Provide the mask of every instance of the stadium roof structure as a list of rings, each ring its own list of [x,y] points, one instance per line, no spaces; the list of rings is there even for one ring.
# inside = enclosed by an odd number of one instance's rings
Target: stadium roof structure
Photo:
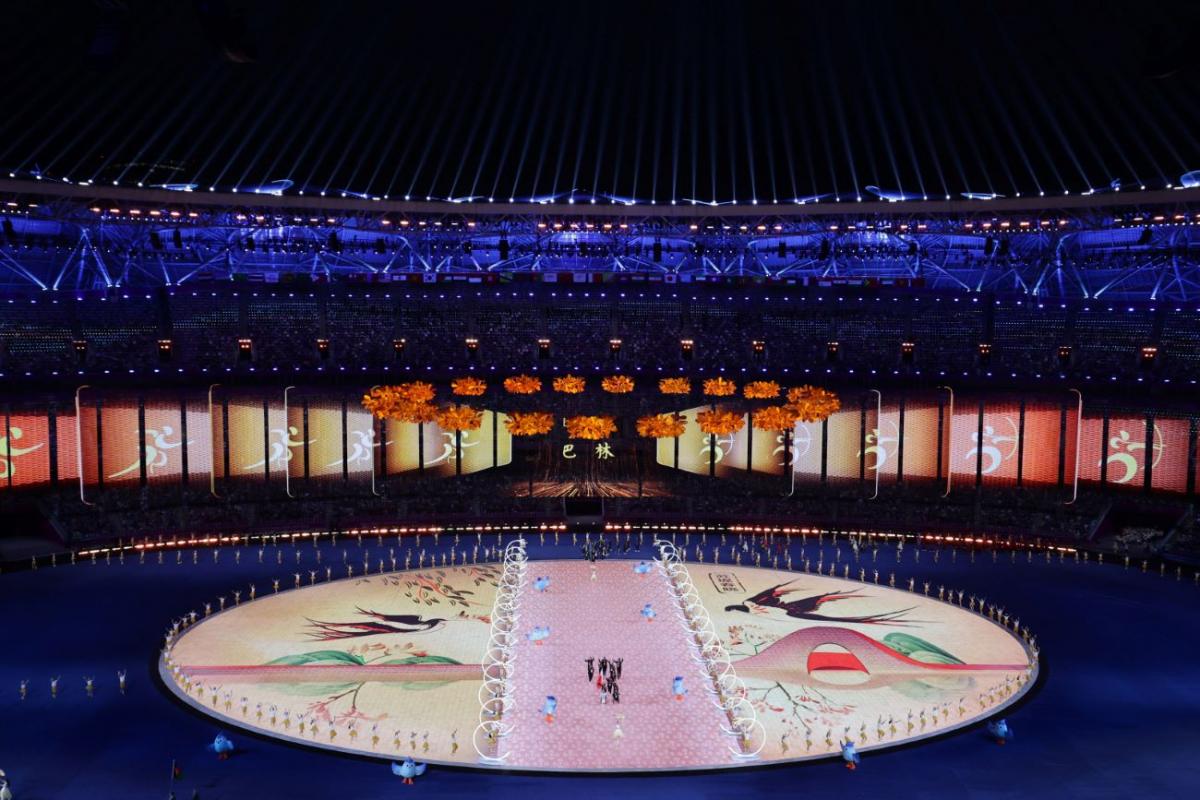
[[[364,199],[80,185],[46,180],[0,179],[0,288],[10,292],[173,286],[207,280],[374,282],[567,273],[643,276],[649,279],[902,284],[941,290],[1027,295],[1050,298],[1187,299],[1200,295],[1200,189],[1189,188],[982,200],[825,202],[726,206],[601,203],[406,202]]]

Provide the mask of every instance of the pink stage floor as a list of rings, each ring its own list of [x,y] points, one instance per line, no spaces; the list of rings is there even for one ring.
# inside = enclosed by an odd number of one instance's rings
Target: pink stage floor
[[[634,574],[632,561],[600,564],[595,581],[591,580],[591,565],[582,561],[531,562],[526,587],[521,598],[520,643],[516,648],[514,732],[507,738],[508,766],[576,770],[679,769],[733,763],[733,739],[720,731],[724,716],[704,692],[700,666],[693,658],[663,577],[656,568],[646,575]],[[621,703],[600,704],[597,687],[586,678],[586,658],[624,658],[620,687]],[[558,716],[552,724],[545,722],[540,713],[546,694],[558,697]],[[549,625],[552,635],[539,646],[524,637],[533,627]],[[672,696],[672,678],[681,674],[690,693],[682,702]],[[639,612],[649,602],[659,616],[652,622],[645,622]],[[538,576],[549,576],[550,588],[542,593],[531,587]],[[613,736],[619,721],[623,736]]]

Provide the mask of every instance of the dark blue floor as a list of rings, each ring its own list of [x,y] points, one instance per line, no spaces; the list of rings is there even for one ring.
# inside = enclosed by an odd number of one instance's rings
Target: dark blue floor
[[[834,761],[698,775],[552,777],[432,768],[413,789],[391,776],[386,763],[325,754],[233,732],[240,752],[228,762],[219,762],[203,748],[218,730],[216,724],[180,705],[158,686],[153,665],[161,635],[170,619],[249,582],[268,592],[272,576],[290,584],[295,552],[288,544],[281,567],[271,547],[260,565],[255,547],[243,549],[240,566],[226,547],[216,565],[207,550],[193,566],[189,550],[182,566],[168,553],[166,563],[86,563],[0,575],[0,766],[12,779],[17,800],[166,798],[171,759],[177,759],[184,773],[175,793],[184,800],[196,789],[205,800],[241,798],[373,798],[423,793],[444,797],[512,796],[590,798],[735,798],[784,795],[878,798],[1067,798],[1191,797],[1200,791],[1200,594],[1188,571],[1183,581],[1111,565],[1055,563],[981,553],[972,564],[963,551],[953,563],[945,550],[936,565],[929,550],[915,563],[909,546],[897,568],[893,549],[880,551],[879,569],[957,587],[1002,603],[1035,631],[1042,649],[1042,682],[1009,716],[1017,740],[1004,748],[991,744],[978,728],[934,740],[865,756],[860,770],[851,774]],[[325,562],[340,566],[342,549],[361,566],[359,544],[343,539],[335,549],[324,546]],[[533,558],[575,555],[566,538],[562,547],[533,546]],[[129,670],[129,695],[118,694],[115,674],[122,667]],[[97,697],[89,700],[82,689],[85,675],[97,677]],[[47,682],[55,674],[63,676],[58,700],[51,700]],[[314,566],[312,545],[301,545],[304,571]],[[19,701],[18,682],[31,680],[30,699]],[[373,562],[386,549],[367,539]],[[810,540],[806,553],[815,560],[817,546]]]

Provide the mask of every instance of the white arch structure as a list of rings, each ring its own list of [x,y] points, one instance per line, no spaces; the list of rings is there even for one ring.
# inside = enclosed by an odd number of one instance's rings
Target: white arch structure
[[[514,726],[508,719],[513,708],[513,681],[520,597],[524,584],[528,560],[525,539],[516,539],[505,546],[492,614],[488,644],[482,659],[482,681],[478,693],[480,704],[479,723],[472,734],[472,743],[483,764],[504,764],[511,753],[503,748],[502,740],[512,733]]]
[[[736,745],[728,747],[737,760],[750,760],[756,758],[765,746],[766,732],[753,707],[747,699],[747,689],[737,674],[683,562],[680,552],[672,542],[662,539],[654,541],[661,557],[656,563],[660,571],[667,580],[668,590],[677,603],[678,620],[696,647],[698,654],[693,657],[710,679],[710,685],[706,689],[711,701],[722,711],[729,725],[722,725],[723,732],[735,739]]]

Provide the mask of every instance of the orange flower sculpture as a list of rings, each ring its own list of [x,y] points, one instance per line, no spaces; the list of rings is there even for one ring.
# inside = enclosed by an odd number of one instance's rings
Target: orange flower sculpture
[[[744,425],[744,419],[742,415],[733,411],[717,409],[701,411],[697,415],[697,420],[702,433],[720,436],[730,435],[742,429]]]
[[[754,428],[767,431],[787,431],[793,428],[798,418],[798,414],[793,406],[781,405],[760,408],[752,413],[752,424]]]
[[[361,405],[377,419],[383,419],[394,418],[401,401],[396,386],[376,386],[361,398]]]
[[[748,399],[770,399],[778,397],[781,392],[781,387],[776,381],[754,381],[746,384],[743,388],[743,394]]]
[[[672,413],[662,413],[664,414],[650,415],[640,417],[637,422],[637,430],[639,435],[646,438],[673,438],[683,435],[686,429],[686,421],[682,416]]]
[[[451,383],[451,390],[454,395],[461,396],[481,396],[487,391],[487,384],[484,380],[474,377],[467,376],[454,379]]]
[[[552,383],[553,389],[557,392],[568,394],[580,394],[586,389],[586,382],[584,378],[577,376],[568,375],[555,378]]]
[[[396,388],[402,400],[412,403],[428,403],[432,401],[436,395],[436,391],[432,384],[420,381],[414,381],[409,383],[399,384]]]
[[[615,394],[623,394],[632,392],[634,388],[634,382],[632,378],[624,375],[612,375],[602,379],[601,386],[604,391]]]
[[[404,403],[397,418],[400,421],[412,424],[424,424],[434,421],[438,415],[438,408],[430,403]]]
[[[362,406],[378,419],[389,419],[404,422],[427,422],[432,420],[436,414],[436,409],[429,402],[435,393],[431,384],[420,382],[389,386],[377,386],[362,398]]]
[[[799,420],[809,423],[824,420],[840,409],[840,400],[836,394],[822,388],[806,385],[790,389],[787,395],[788,406],[793,407]]]
[[[703,393],[708,396],[723,397],[735,394],[737,387],[735,382],[727,379],[718,377],[703,381]]]
[[[450,405],[438,410],[436,417],[438,424],[443,430],[456,431],[464,431],[477,430],[482,426],[483,412],[464,404],[465,405]]]
[[[542,388],[542,383],[540,378],[527,375],[518,375],[509,377],[504,380],[504,388],[510,393],[514,394],[527,395],[539,392]]]
[[[660,393],[670,395],[685,395],[690,393],[691,389],[691,383],[689,379],[684,377],[672,377],[660,379],[659,384]]]
[[[513,412],[505,418],[505,427],[512,436],[533,436],[544,435],[554,428],[554,415],[548,412]]]
[[[573,439],[600,440],[607,438],[616,432],[616,426],[614,418],[610,416],[585,415],[567,418],[566,425],[568,436]]]

